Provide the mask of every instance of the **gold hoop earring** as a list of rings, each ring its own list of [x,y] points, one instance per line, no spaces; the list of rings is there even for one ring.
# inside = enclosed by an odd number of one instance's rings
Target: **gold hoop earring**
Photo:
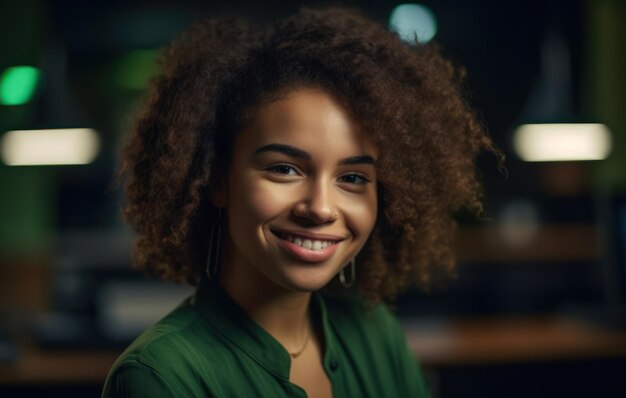
[[[211,227],[209,239],[209,243],[206,267],[206,273],[209,280],[215,279],[217,275],[220,257],[221,237],[221,214],[222,210],[221,207],[218,211],[217,218]]]
[[[345,275],[344,271],[348,266],[345,267],[340,270],[339,275],[340,283],[346,288],[347,288],[351,287],[354,283],[356,275],[356,271],[355,258],[353,257],[350,262],[351,277],[349,281],[347,281]]]

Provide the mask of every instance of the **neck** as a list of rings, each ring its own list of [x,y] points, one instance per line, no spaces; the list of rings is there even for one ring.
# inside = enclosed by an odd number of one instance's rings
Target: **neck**
[[[231,263],[222,268],[219,281],[222,287],[238,305],[244,309],[251,318],[284,346],[289,353],[298,351],[313,331],[309,319],[309,305],[311,298],[311,293],[290,291],[277,285],[251,267],[245,267]]]

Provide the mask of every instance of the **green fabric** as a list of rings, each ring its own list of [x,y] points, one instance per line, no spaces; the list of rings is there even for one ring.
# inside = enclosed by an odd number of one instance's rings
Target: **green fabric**
[[[303,389],[289,382],[290,356],[280,343],[257,324],[217,285],[207,284],[202,286],[172,312],[137,338],[118,359],[110,371],[104,386],[102,397],[272,397],[307,397]],[[330,380],[334,397],[428,397],[425,383],[414,357],[408,350],[400,324],[384,305],[380,305],[366,311],[357,300],[331,298],[315,293],[312,302],[314,314],[322,323],[325,339],[324,368]]]

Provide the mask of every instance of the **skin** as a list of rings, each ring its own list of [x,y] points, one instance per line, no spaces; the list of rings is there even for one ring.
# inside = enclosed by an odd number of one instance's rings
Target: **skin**
[[[330,386],[322,367],[322,340],[309,313],[310,293],[324,287],[364,246],[376,222],[377,204],[375,160],[378,152],[347,111],[335,98],[321,90],[303,88],[292,91],[278,100],[261,106],[247,127],[236,136],[233,149],[233,159],[223,188],[211,198],[216,206],[225,208],[227,219],[227,235],[221,264],[220,283],[229,294],[254,320],[274,337],[290,352],[299,351],[308,335],[313,336],[305,351],[297,358],[292,360],[291,379],[313,396],[330,396]],[[279,235],[285,231],[333,237],[335,247],[322,256],[305,252],[304,256],[289,250]]]

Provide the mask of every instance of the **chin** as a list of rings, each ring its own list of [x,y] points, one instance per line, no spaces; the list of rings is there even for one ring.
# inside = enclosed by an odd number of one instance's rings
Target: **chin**
[[[315,271],[311,272],[301,272],[296,275],[283,275],[280,285],[289,290],[301,292],[314,292],[319,290],[326,286],[332,279],[334,275],[320,272],[321,271]]]

